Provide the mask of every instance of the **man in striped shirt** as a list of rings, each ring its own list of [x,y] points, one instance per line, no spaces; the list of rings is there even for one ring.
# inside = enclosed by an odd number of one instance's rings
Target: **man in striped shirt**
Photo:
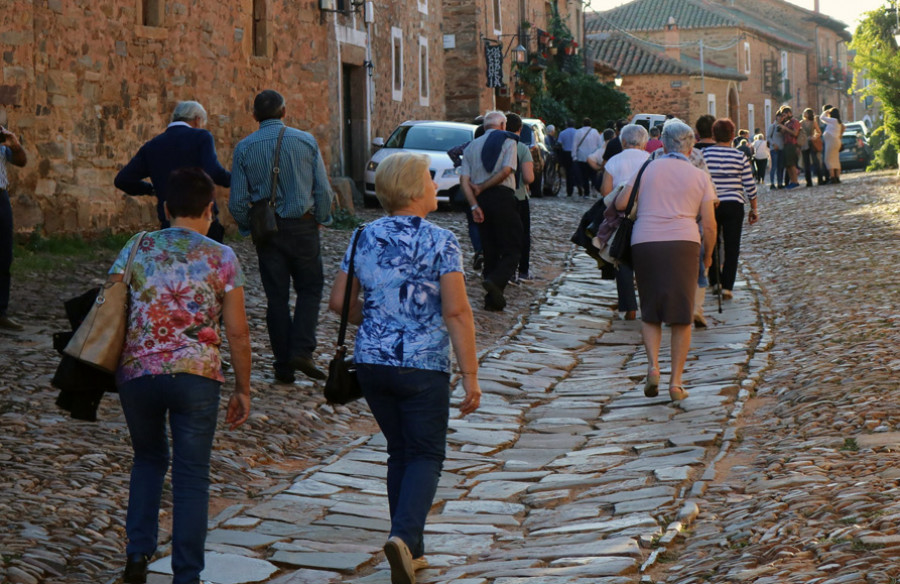
[[[258,130],[238,143],[233,153],[232,180],[229,208],[243,236],[250,234],[249,208],[253,202],[269,199],[271,195],[272,172],[279,133],[284,129],[280,150],[278,179],[275,198],[278,232],[270,241],[257,246],[261,279],[267,299],[267,326],[274,357],[275,380],[293,384],[296,369],[315,379],[326,379],[326,374],[316,366],[313,356],[316,345],[316,330],[324,280],[318,227],[330,224],[333,195],[319,147],[312,134],[284,125],[285,101],[281,94],[273,90],[264,90],[255,97],[253,115],[260,125]],[[293,315],[289,306],[291,283],[297,294]]]

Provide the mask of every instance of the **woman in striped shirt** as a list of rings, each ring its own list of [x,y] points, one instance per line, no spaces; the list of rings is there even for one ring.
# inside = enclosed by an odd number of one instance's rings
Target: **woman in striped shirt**
[[[736,278],[744,211],[745,200],[750,203],[749,224],[753,226],[758,220],[756,185],[749,162],[742,152],[732,147],[735,130],[734,124],[730,119],[724,118],[716,121],[713,126],[713,134],[716,145],[703,149],[703,155],[715,187],[719,202],[716,211],[716,220],[724,242],[724,258],[713,257],[715,262],[722,262],[721,279],[717,281],[714,271],[708,275],[712,285],[721,285],[723,298],[731,300],[734,283]]]

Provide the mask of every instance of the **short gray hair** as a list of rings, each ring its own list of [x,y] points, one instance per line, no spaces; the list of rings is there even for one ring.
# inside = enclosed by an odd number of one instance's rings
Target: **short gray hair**
[[[504,113],[499,111],[490,111],[485,114],[483,122],[485,129],[495,128],[499,128],[501,124],[505,123],[507,119]]]
[[[202,118],[204,124],[207,120],[207,112],[199,102],[195,101],[182,101],[177,104],[173,112],[171,120],[173,122],[181,121],[185,122],[189,122],[198,117]]]
[[[694,133],[691,127],[677,118],[669,119],[664,125],[661,136],[661,140],[663,143],[664,151],[668,153],[674,152],[688,155],[694,142]]]
[[[628,124],[622,128],[620,135],[620,139],[623,148],[644,148],[649,138],[647,130],[642,126],[635,124]]]

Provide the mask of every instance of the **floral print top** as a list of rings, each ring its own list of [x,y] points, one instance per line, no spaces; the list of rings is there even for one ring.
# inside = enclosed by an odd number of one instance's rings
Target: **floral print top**
[[[133,264],[128,325],[123,353],[116,376],[118,384],[146,375],[189,373],[224,382],[219,351],[221,340],[221,320],[225,293],[244,285],[244,275],[233,250],[192,230],[176,227],[149,233],[143,238]],[[137,238],[137,234],[123,247],[109,274],[123,274],[130,251]]]
[[[355,339],[354,356],[356,363],[376,364],[450,372],[449,335],[443,320],[439,280],[444,274],[463,271],[461,250],[454,234],[417,216],[395,216],[381,218],[366,226],[358,240],[354,271],[363,292],[363,319]],[[341,271],[348,272],[350,252],[349,247],[341,266]]]

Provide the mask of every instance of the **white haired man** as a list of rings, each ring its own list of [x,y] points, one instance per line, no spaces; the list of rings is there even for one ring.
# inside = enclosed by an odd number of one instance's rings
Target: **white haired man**
[[[471,142],[464,150],[460,184],[472,211],[475,222],[479,224],[484,254],[483,286],[486,291],[485,309],[491,311],[502,311],[506,304],[504,289],[515,274],[520,260],[523,235],[523,228],[515,195],[517,162],[517,136],[506,132],[506,116],[497,110],[486,113],[484,120],[485,134]]]
[[[157,199],[157,212],[161,228],[168,228],[170,224],[165,212],[166,186],[169,176],[173,170],[190,167],[200,167],[211,177],[217,186],[231,187],[231,175],[218,161],[212,134],[203,128],[207,122],[207,113],[201,104],[195,101],[181,101],[176,106],[166,131],[144,144],[126,166],[120,170],[115,179],[115,186],[129,195],[155,195]],[[207,235],[220,242],[225,232],[216,218]]]

